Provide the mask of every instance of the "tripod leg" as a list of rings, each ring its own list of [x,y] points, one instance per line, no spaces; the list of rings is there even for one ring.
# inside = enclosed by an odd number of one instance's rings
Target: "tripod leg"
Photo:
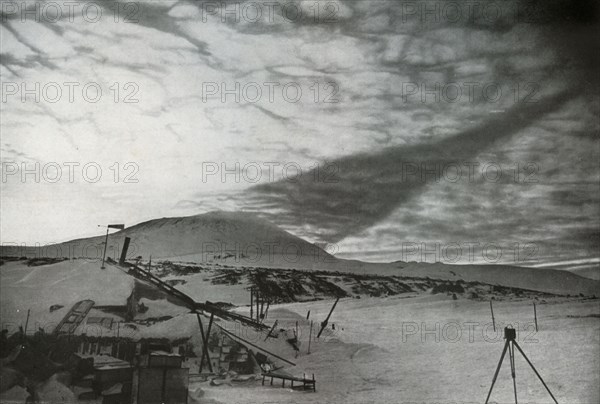
[[[533,364],[531,363],[523,351],[518,344],[514,340],[514,344],[522,355],[538,377],[556,404],[558,404],[558,402],[551,392],[539,373],[537,371]]]
[[[512,346],[509,346],[509,356],[511,368],[511,374],[513,381],[514,392],[515,400],[515,404],[518,404],[517,394],[516,381],[515,360],[514,349],[514,345],[510,345]]]
[[[485,403],[486,404],[488,403],[490,397],[500,369],[509,344],[507,340],[504,347],[496,370],[493,379],[492,384],[488,393]]]

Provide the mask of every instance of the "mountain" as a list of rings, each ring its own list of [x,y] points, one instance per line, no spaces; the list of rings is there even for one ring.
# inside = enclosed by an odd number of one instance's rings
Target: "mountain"
[[[592,267],[582,268],[570,269],[569,271],[579,276],[595,280],[600,280],[600,266],[596,266]]]
[[[131,241],[127,254],[128,260],[142,255],[143,260],[153,259],[198,262],[215,262],[234,265],[263,266],[272,266],[312,268],[315,263],[327,261],[336,262],[335,258],[320,248],[283,230],[267,221],[243,212],[232,212],[217,211],[193,216],[153,219],[116,232],[111,232],[108,237],[107,257],[118,261],[125,237],[129,237]],[[2,247],[2,255],[16,255],[33,256],[102,259],[105,235],[80,239],[41,248],[27,248],[16,254],[12,248]]]
[[[130,237],[131,241],[127,256],[129,260],[141,256],[144,261],[153,260],[219,264],[240,267],[255,267],[284,268],[302,270],[320,270],[343,273],[439,279],[454,281],[478,282],[559,294],[584,295],[600,295],[600,281],[588,279],[568,271],[545,268],[531,268],[503,265],[456,265],[409,262],[373,263],[335,258],[319,247],[293,235],[265,220],[244,212],[229,212],[217,211],[193,216],[155,219],[109,234],[107,256],[118,261],[125,237]],[[0,252],[1,256],[24,256],[82,258],[98,261],[102,259],[105,236],[98,236],[66,242],[41,248],[20,248],[3,246]]]
[[[397,262],[393,264],[375,264],[363,263],[363,271],[379,273],[387,275],[394,274],[399,276],[416,277],[429,277],[433,279],[443,279],[451,281],[463,280],[469,282],[479,282],[494,285],[499,285],[538,291],[556,294],[573,295],[583,294],[587,296],[600,295],[600,281],[588,279],[568,271],[546,268],[533,268],[505,265],[480,264],[458,265],[451,265],[440,263]],[[377,265],[382,268],[373,267]]]

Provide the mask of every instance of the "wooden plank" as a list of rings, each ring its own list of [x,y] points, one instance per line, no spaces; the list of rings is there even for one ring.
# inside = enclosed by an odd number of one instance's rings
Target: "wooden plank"
[[[282,379],[282,387],[285,387],[285,380],[290,381],[292,389],[294,388],[294,382],[302,383],[302,387],[305,391],[307,384],[312,391],[316,391],[316,381],[313,373],[312,379],[308,379],[305,377],[302,378],[291,376],[279,374],[267,373],[262,373],[263,381],[266,377],[270,377],[270,385],[273,385],[273,379]]]

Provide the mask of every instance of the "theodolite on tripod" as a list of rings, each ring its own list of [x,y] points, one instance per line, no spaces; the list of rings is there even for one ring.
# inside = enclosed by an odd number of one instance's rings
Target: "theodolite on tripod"
[[[494,375],[492,383],[485,402],[487,404],[493,389],[495,383],[504,358],[508,349],[514,390],[515,404],[518,404],[517,397],[515,362],[514,348],[516,347],[533,370],[540,380],[556,404],[558,403],[539,373],[527,357],[519,345],[516,341],[516,330],[511,327],[505,327],[504,332],[505,343],[501,357]]]

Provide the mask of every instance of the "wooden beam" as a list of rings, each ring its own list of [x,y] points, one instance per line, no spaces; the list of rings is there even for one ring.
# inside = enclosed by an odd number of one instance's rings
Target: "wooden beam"
[[[264,307],[264,299],[261,300],[260,311],[260,318],[258,320],[260,323],[263,320],[264,316],[264,311],[263,313]]]
[[[214,313],[211,313],[206,335],[207,343],[205,346],[205,350],[206,358],[208,362],[210,373],[214,373],[210,359],[208,345],[209,337],[210,339],[210,334],[214,318]]]
[[[265,338],[264,342],[265,341],[271,336],[271,334],[277,325],[278,321],[276,320],[272,327]]]
[[[264,313],[263,322],[267,317],[268,312],[270,305],[270,300],[267,301],[267,306]]]
[[[259,305],[260,291],[257,287],[256,292],[255,300],[256,302],[256,321],[258,322],[260,321],[259,312]]]
[[[327,317],[323,323],[321,324],[321,328],[317,336],[317,338],[319,338],[321,334],[326,327],[331,316],[340,298],[338,297],[334,303]]]
[[[252,343],[246,340],[241,337],[230,332],[217,324],[217,328],[218,327],[225,333],[235,339],[237,339],[241,341],[245,344],[247,344],[259,350],[268,354],[289,364],[293,366],[296,366],[296,364],[286,359],[271,352]]]
[[[245,316],[222,309],[212,302],[207,301],[204,303],[195,302],[191,297],[187,295],[153,275],[148,271],[136,265],[131,265],[130,268],[133,268],[136,277],[144,279],[160,289],[168,293],[172,296],[180,300],[195,313],[198,310],[214,313],[217,317],[240,322],[258,329],[267,329],[268,327],[259,323],[259,322]]]
[[[309,354],[311,353],[310,351],[312,336],[313,324],[313,320],[311,320],[310,331],[308,345],[308,349],[307,353]]]
[[[253,300],[254,292],[254,288],[250,288],[251,299],[250,306],[250,318],[253,319],[253,308],[254,304]]]
[[[201,359],[199,367],[199,372],[201,373],[203,368],[204,354],[204,347],[206,346],[207,342],[205,337],[201,320],[200,315],[200,314],[196,312],[197,319],[199,326],[202,342],[203,347],[202,348],[202,352]]]
[[[493,305],[491,299],[490,301],[491,317],[492,317],[493,327],[494,332],[496,332],[495,321],[495,319],[493,309]]]
[[[210,316],[209,324],[206,335],[204,333],[202,324],[199,313],[196,313],[201,333],[202,340],[203,344],[203,349],[200,364],[200,372],[202,372],[204,360],[205,356],[208,362],[209,371],[214,374],[210,358],[208,348],[209,337],[211,328],[213,322],[214,314],[211,313],[211,318]]]

